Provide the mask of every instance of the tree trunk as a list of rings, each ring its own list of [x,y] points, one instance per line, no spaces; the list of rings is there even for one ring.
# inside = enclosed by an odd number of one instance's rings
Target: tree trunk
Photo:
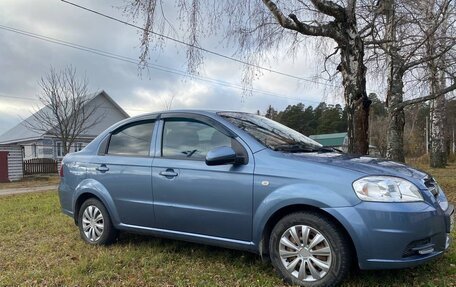
[[[445,131],[445,126],[444,122],[445,114],[445,96],[443,95],[431,101],[430,117],[431,121],[430,137],[431,141],[430,154],[430,166],[436,168],[444,168],[446,165]],[[428,62],[427,65],[429,76],[430,94],[436,94],[445,87],[445,78],[443,72],[440,71],[439,66],[441,67],[445,65],[443,56],[439,59],[435,59]],[[435,54],[437,45],[435,32],[428,35],[428,40],[426,44],[426,51],[429,57]],[[430,28],[435,23],[433,23],[435,16],[432,8],[435,6],[435,0],[428,0],[428,8],[426,11],[427,24]]]
[[[404,152],[403,147],[403,137],[404,133],[405,117],[403,109],[399,109],[396,113],[388,113],[388,121],[387,144],[387,158],[396,161],[401,162],[405,162]]]
[[[404,110],[400,105],[403,101],[403,97],[404,93],[403,89],[404,85],[403,80],[404,72],[402,69],[403,60],[397,52],[396,47],[392,46],[389,51],[390,59],[388,63],[388,79],[387,102],[386,102],[388,113],[387,149],[387,158],[399,162],[405,162],[404,149],[404,138],[405,116]]]
[[[274,2],[270,0],[262,0],[275,17],[280,25],[284,28],[294,30],[302,34],[311,36],[328,37],[336,41],[340,50],[341,61],[337,69],[342,74],[344,89],[345,104],[348,110],[347,125],[348,123],[348,152],[361,155],[368,153],[369,142],[368,133],[368,121],[370,101],[366,92],[366,83],[365,78],[366,72],[366,68],[364,64],[364,43],[357,28],[356,15],[356,0],[347,1],[346,7],[341,6],[337,3],[332,1],[323,1],[319,0],[311,1],[316,10],[335,19],[327,23],[309,24],[303,21],[301,22],[295,14],[284,15]]]
[[[71,145],[71,143],[70,143],[66,140],[62,140],[62,153],[63,153],[62,155],[64,156],[69,153]]]
[[[403,80],[404,73],[403,68],[403,60],[398,51],[396,33],[397,25],[395,13],[395,0],[387,0],[384,2],[386,21],[386,33],[388,62],[387,70],[388,86],[386,103],[388,110],[387,152],[387,158],[396,161],[405,162],[404,149],[404,138],[405,114],[403,108],[399,106],[403,101],[403,89],[404,85]]]
[[[444,168],[446,165],[445,132],[444,120],[445,108],[445,96],[441,96],[432,101],[431,106],[431,138],[430,161],[430,166],[436,168]]]
[[[364,45],[356,30],[356,23],[348,27],[346,31],[350,31],[346,34],[346,45],[339,44],[341,49],[341,62],[338,68],[342,74],[344,89],[344,94],[345,102],[348,108],[348,115],[347,119],[348,123],[347,129],[348,139],[348,153],[363,155],[368,154],[369,148],[368,126],[369,120],[369,107],[371,102],[368,97],[366,91],[366,84],[365,80],[366,68],[363,61],[364,55]]]
[[[430,116],[431,127],[430,132],[430,166],[436,168],[442,168],[446,166],[445,134],[444,116],[445,112],[445,96],[443,95],[431,101]],[[443,79],[439,77],[439,71],[436,60],[428,61],[429,81],[431,94],[436,94],[444,85],[444,77]],[[428,47],[428,51],[433,49],[433,44],[432,47]]]

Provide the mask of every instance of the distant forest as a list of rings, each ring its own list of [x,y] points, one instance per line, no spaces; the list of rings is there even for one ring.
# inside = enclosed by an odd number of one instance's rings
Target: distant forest
[[[264,112],[257,111],[260,114],[277,121],[306,135],[347,132],[347,111],[340,105],[329,105],[323,102],[314,108],[313,106],[306,106],[301,103],[287,106],[284,110],[280,111],[271,106]],[[406,114],[404,140],[404,148],[407,157],[419,157],[426,154],[426,138],[429,122],[430,107],[428,103],[414,104],[405,109]],[[376,94],[373,93],[368,96],[372,102],[369,116],[370,134],[369,133],[370,145],[376,146],[382,156],[386,156],[386,147],[387,113],[384,102],[379,99]],[[456,111],[456,99],[446,101],[446,115],[445,120],[447,149],[448,154],[455,153]]]

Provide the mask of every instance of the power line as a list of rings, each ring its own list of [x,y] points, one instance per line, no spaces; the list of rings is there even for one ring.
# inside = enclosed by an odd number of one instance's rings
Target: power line
[[[22,97],[11,96],[5,95],[0,94],[0,97],[7,98],[18,99],[25,100],[38,101],[38,99],[37,99]]]
[[[35,98],[20,97],[16,96],[12,96],[1,94],[0,93],[0,98],[8,98],[22,100],[33,101],[37,102],[40,100]],[[128,108],[126,109],[128,110],[144,112],[151,112],[148,110],[140,109]],[[109,109],[116,110],[118,109],[107,107],[100,107],[98,108],[105,109]]]
[[[207,53],[246,65],[259,69],[267,71],[276,74],[292,78],[303,81],[309,82],[320,85],[324,85],[332,87],[336,87],[334,85],[306,78],[304,78],[282,72],[247,62],[241,60],[236,58],[232,57],[192,44],[183,41],[160,33],[158,33],[152,30],[148,30],[144,28],[126,21],[120,19],[89,8],[66,0],[62,0],[60,1],[73,6],[106,18],[123,24],[158,36],[171,41],[193,48],[200,50]]]
[[[20,100],[34,101],[37,102],[39,101],[39,99],[33,98],[22,97],[5,95],[4,94],[0,94],[0,98],[8,98]],[[135,111],[144,112],[146,113],[151,111],[149,110],[139,109],[131,108],[125,108],[128,110]],[[118,109],[107,107],[98,107],[101,109],[109,109],[116,110]]]
[[[54,38],[7,26],[0,24],[0,29],[1,29],[33,38],[52,43],[95,54],[101,56],[133,64],[138,65],[136,59],[116,54],[110,52],[81,45]],[[304,99],[283,96],[272,92],[253,88],[246,89],[239,85],[215,79],[211,78],[194,75],[190,75],[183,71],[155,64],[145,64],[149,68],[154,69],[194,79],[210,83],[242,90],[258,93],[268,96],[292,100],[302,102]],[[316,101],[306,100],[307,102],[320,103]]]

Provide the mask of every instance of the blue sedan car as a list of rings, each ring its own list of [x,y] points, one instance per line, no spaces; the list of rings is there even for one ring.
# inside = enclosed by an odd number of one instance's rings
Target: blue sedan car
[[[443,254],[450,244],[454,209],[437,183],[430,175],[399,163],[367,157],[353,157],[324,147],[305,136],[272,120],[257,115],[237,112],[179,111],[166,111],[127,119],[114,125],[101,134],[80,152],[69,154],[63,160],[59,190],[60,201],[63,212],[72,217],[79,228],[82,239],[91,244],[109,244],[115,240],[118,231],[138,232],[164,237],[251,251],[269,258],[280,276],[288,283],[304,286],[326,286],[340,283],[355,263],[362,269],[381,269],[410,267],[427,262]]]

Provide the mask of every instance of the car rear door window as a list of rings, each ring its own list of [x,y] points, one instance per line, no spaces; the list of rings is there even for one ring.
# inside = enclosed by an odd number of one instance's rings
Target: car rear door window
[[[111,136],[107,152],[107,154],[111,155],[134,156],[149,156],[150,150],[151,139],[154,126],[154,122],[143,122],[138,124],[128,125],[128,126],[115,131]]]
[[[162,156],[164,157],[188,159],[200,160],[204,160],[208,152],[216,147],[225,146],[231,147],[231,138],[227,136],[211,126],[201,122],[190,120],[185,120],[181,119],[177,120],[172,119],[165,121],[163,132],[162,149]]]

